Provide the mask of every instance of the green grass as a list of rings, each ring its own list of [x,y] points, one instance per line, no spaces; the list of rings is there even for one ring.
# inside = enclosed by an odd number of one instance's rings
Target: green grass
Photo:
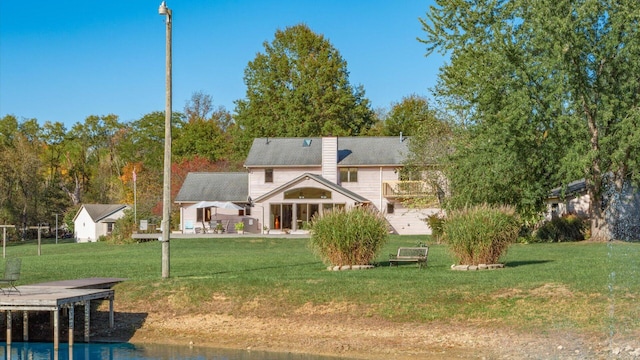
[[[339,308],[343,304],[349,304],[349,316],[371,316],[402,322],[413,321],[473,322],[512,326],[525,330],[544,331],[555,329],[570,329],[599,332],[638,333],[640,328],[640,243],[576,243],[512,245],[503,260],[507,268],[493,271],[460,272],[449,269],[454,261],[444,245],[430,244],[428,267],[421,270],[414,264],[395,267],[387,266],[388,254],[395,253],[398,246],[413,246],[425,237],[392,236],[377,259],[380,266],[372,270],[332,272],[310,250],[307,239],[279,238],[247,238],[175,239],[171,241],[171,278],[161,280],[161,247],[159,242],[126,245],[58,243],[43,241],[41,257],[37,255],[37,247],[33,242],[9,244],[6,249],[8,257],[19,257],[23,259],[21,284],[86,277],[121,277],[129,279],[116,287],[116,304],[125,308],[159,308],[176,313],[210,311],[268,316],[289,316],[304,305]]]

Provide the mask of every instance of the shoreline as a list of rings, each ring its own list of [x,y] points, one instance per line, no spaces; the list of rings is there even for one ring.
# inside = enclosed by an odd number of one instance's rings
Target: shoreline
[[[612,354],[618,359],[636,359],[640,357],[640,343],[633,336],[626,339],[613,339],[592,334],[582,334],[560,329],[543,334],[530,334],[490,323],[467,322],[454,324],[436,323],[396,323],[388,320],[371,318],[351,318],[347,315],[318,314],[282,317],[236,316],[225,314],[167,314],[156,312],[149,313],[139,328],[135,329],[126,341],[135,344],[158,344],[205,348],[283,353],[291,353],[354,359],[382,360],[391,358],[400,360],[417,359],[517,359],[526,358],[543,359],[547,358],[586,359],[611,358]],[[116,327],[97,337],[114,340],[123,328],[125,333],[131,330],[132,323],[126,320],[127,313],[116,312]]]

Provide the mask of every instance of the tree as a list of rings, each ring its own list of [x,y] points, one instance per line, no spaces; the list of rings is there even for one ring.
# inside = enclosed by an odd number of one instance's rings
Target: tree
[[[206,95],[201,92],[195,92],[192,97],[185,107],[186,121],[181,127],[176,128],[173,143],[172,152],[179,159],[189,159],[199,156],[203,157],[213,162],[228,159],[231,155],[231,146],[230,135],[226,134],[225,131],[232,121],[231,114],[223,107],[213,110],[213,101],[210,95]]]
[[[421,22],[427,35],[422,41],[428,45],[428,54],[435,50],[450,54],[451,62],[442,68],[436,92],[452,110],[466,112],[472,121],[464,123],[465,143],[457,143],[452,170],[452,188],[466,200],[510,203],[529,209],[540,209],[547,191],[554,185],[585,177],[591,204],[592,237],[606,239],[612,236],[606,215],[616,210],[613,202],[605,202],[603,196],[611,184],[618,194],[628,180],[640,181],[640,137],[639,133],[640,65],[636,60],[640,54],[640,3],[630,0],[530,1],[526,0],[502,1],[487,0],[450,2],[439,0]]]
[[[83,202],[109,203],[122,197],[122,188],[117,186],[121,170],[124,163],[118,153],[119,144],[123,139],[122,125],[116,115],[97,116],[93,115],[86,118],[84,123],[76,123],[68,134],[65,149],[65,158],[66,176],[64,184],[65,191],[76,205]]]
[[[187,122],[190,122],[198,120],[205,120],[211,112],[213,108],[213,100],[211,95],[206,94],[201,91],[198,91],[193,93],[189,101],[185,104],[184,113],[186,117]]]
[[[394,103],[384,122],[384,130],[383,135],[390,136],[412,136],[408,146],[408,153],[400,173],[400,179],[406,181],[422,181],[427,183],[430,189],[430,195],[420,198],[407,198],[402,201],[405,206],[416,208],[442,206],[448,187],[447,178],[443,175],[446,161],[451,152],[452,130],[450,124],[437,112],[431,108],[427,99],[416,95],[412,95],[402,99],[400,103]]]
[[[44,183],[41,158],[43,151],[41,136],[41,129],[35,119],[30,119],[20,122],[13,116],[5,116],[0,122],[0,165],[3,169],[0,173],[0,222],[11,224],[18,224],[22,226],[33,225],[46,222],[47,218],[44,207],[47,203],[47,199],[43,198]]]
[[[346,62],[328,40],[314,32],[303,24],[276,31],[274,40],[270,43],[264,42],[265,53],[259,53],[254,60],[250,62],[245,70],[244,80],[247,87],[246,99],[236,101],[236,134],[239,138],[239,150],[245,155],[253,138],[260,137],[290,136],[360,135],[373,124],[374,116],[361,86],[353,87],[349,82]]]
[[[434,117],[434,111],[430,108],[426,98],[414,94],[403,98],[400,102],[393,104],[389,113],[384,121],[384,134],[387,136],[397,136],[401,134],[405,136],[411,136],[415,134],[417,129],[421,123],[431,121]]]
[[[124,135],[124,139],[119,146],[119,152],[125,164],[130,163],[141,162],[148,171],[162,180],[164,152],[164,127],[165,117],[164,112],[156,111],[145,115],[141,118],[129,124]],[[184,125],[184,120],[182,114],[178,113],[172,113],[172,128],[177,134]]]

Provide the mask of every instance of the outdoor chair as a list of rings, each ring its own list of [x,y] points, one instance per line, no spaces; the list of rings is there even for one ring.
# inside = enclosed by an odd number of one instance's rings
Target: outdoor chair
[[[3,276],[0,280],[0,284],[7,284],[10,286],[7,288],[0,288],[3,295],[6,295],[14,290],[20,295],[19,289],[15,286],[15,282],[19,281],[21,266],[21,259],[17,258],[11,258],[6,260],[5,265],[5,270]]]

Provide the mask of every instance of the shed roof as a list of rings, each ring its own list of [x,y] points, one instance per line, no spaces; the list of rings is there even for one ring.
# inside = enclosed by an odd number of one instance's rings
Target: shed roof
[[[244,172],[234,172],[230,173],[218,172],[190,172],[187,176],[180,190],[175,199],[175,202],[221,201],[240,202],[247,202],[248,194],[248,174]]]
[[[286,166],[320,166],[322,162],[322,138],[318,137],[309,138],[255,138],[245,163],[245,167]],[[338,142],[338,166],[368,166],[391,165],[401,165],[407,156],[409,137],[339,137]]]
[[[74,218],[75,219],[84,207],[88,214],[95,223],[102,221],[121,210],[128,208],[128,205],[116,204],[84,204],[80,209]],[[116,220],[111,220],[112,222]]]

